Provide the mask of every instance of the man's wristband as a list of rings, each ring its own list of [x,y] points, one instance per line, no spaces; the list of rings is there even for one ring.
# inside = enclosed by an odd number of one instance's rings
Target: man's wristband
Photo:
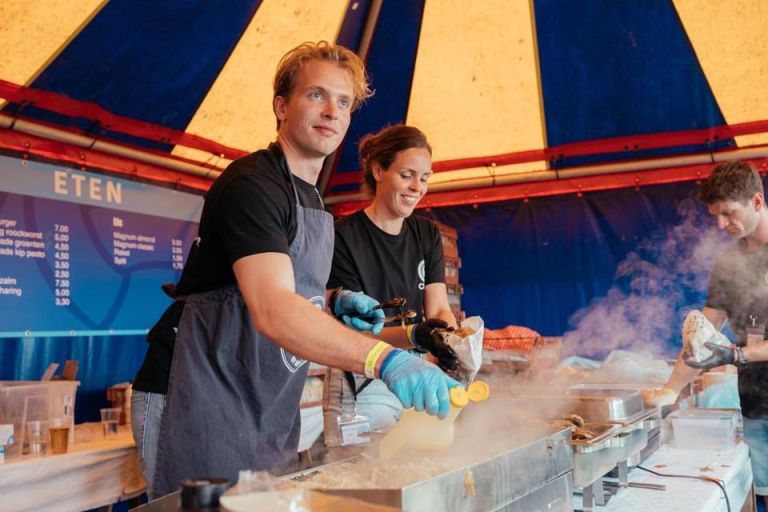
[[[387,348],[391,348],[391,345],[383,341],[379,341],[370,351],[367,356],[365,361],[364,370],[365,377],[369,379],[374,379],[375,375],[376,363],[381,355]]]
[[[737,366],[743,366],[747,364],[747,360],[743,351],[743,348],[739,347],[737,347],[734,351],[734,364]]]

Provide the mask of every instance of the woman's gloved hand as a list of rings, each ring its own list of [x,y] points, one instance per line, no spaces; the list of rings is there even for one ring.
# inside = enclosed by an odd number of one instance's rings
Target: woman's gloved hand
[[[349,290],[337,289],[331,294],[330,301],[330,307],[333,314],[344,322],[348,326],[359,331],[368,331],[375,335],[381,332],[384,324],[385,312],[379,308],[379,302],[361,292],[353,292]]]
[[[453,371],[457,370],[459,363],[456,353],[445,341],[444,333],[454,330],[448,323],[440,319],[428,319],[425,321],[407,328],[408,339],[416,348],[430,353],[437,358],[439,367],[447,371]]]
[[[444,419],[450,411],[450,404],[449,389],[461,384],[444,374],[438,367],[404,351],[397,350],[395,354],[385,362],[381,369],[381,378],[390,390],[401,402],[404,408],[412,407],[417,411],[425,411],[429,414]]]
[[[707,342],[703,345],[712,352],[712,355],[699,362],[694,359],[690,358],[684,360],[685,364],[694,368],[707,370],[721,366],[731,364],[738,364],[739,362],[736,356],[736,350],[731,347],[719,345],[711,342]]]

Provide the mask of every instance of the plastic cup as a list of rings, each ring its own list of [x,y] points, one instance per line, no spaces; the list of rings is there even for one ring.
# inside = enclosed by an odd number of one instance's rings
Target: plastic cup
[[[48,426],[48,421],[39,420],[27,421],[27,437],[29,449],[29,453],[36,456],[43,455],[46,451],[49,439]]]
[[[109,438],[116,437],[118,434],[118,428],[121,412],[121,408],[102,408],[100,411],[104,437]]]
[[[67,419],[58,418],[51,421],[51,424],[49,429],[50,437],[50,448],[52,454],[62,454],[68,452],[68,446],[70,429],[70,425]]]

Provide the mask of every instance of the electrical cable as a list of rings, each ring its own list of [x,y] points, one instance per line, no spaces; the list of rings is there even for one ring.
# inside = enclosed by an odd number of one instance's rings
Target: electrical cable
[[[719,487],[725,499],[727,511],[731,512],[731,508],[729,498],[726,491],[724,483],[722,480],[714,477],[688,475],[670,474],[660,473],[638,465],[637,468],[660,477],[681,478],[701,480],[714,483]]]

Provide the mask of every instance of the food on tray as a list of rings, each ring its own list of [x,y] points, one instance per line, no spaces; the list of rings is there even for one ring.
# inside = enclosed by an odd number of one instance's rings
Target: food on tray
[[[405,462],[391,462],[384,465],[378,460],[365,456],[361,457],[355,461],[329,466],[311,475],[300,483],[301,487],[313,489],[331,488],[340,489],[374,489],[378,488],[391,489],[400,488],[421,480],[446,472],[454,467],[450,465],[423,458],[417,461]]]
[[[464,481],[465,497],[468,495],[475,496],[477,495],[474,480],[472,469],[468,469],[466,473]]]
[[[598,432],[596,432],[587,427],[585,420],[580,416],[576,414],[570,414],[568,416],[554,420],[551,422],[554,427],[559,428],[572,428],[572,440],[588,440],[592,439],[598,435]]]

